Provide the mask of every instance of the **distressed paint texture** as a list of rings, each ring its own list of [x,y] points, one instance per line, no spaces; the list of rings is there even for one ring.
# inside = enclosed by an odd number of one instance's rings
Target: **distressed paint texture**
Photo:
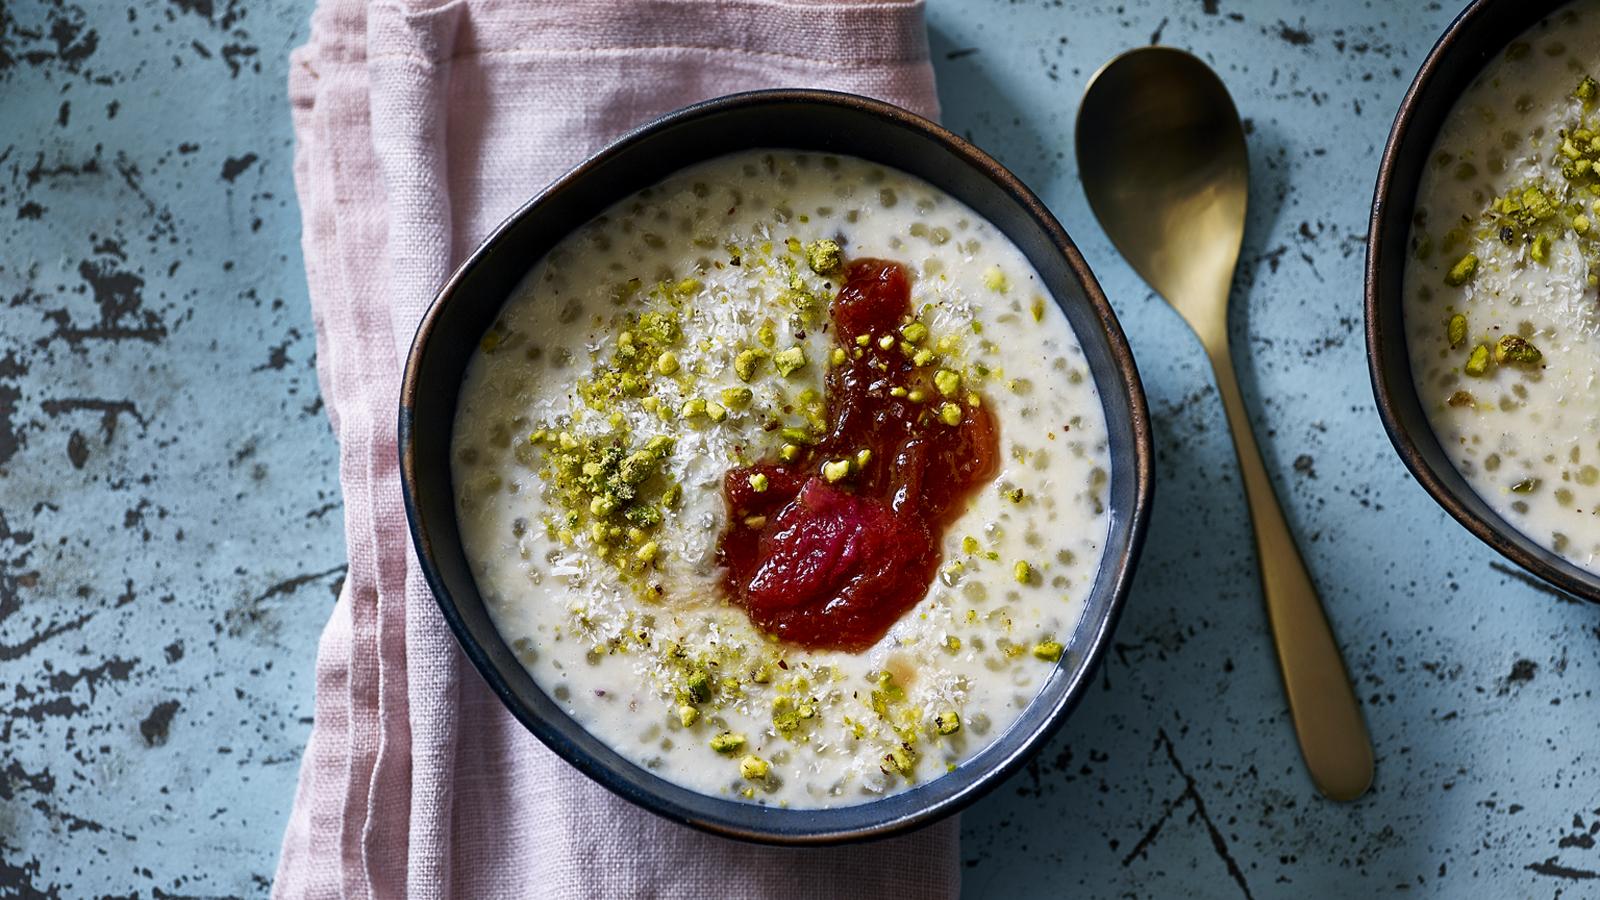
[[[1296,897],[1408,891],[1415,896],[1592,896],[1600,875],[1600,702],[1600,609],[1550,595],[1465,535],[1403,473],[1372,411],[1359,328],[1361,250],[1376,159],[1399,97],[1454,5],[1147,0],[1103,3],[933,1],[929,23],[948,124],[997,155],[1039,191],[1077,237],[1129,331],[1150,395],[1159,453],[1156,517],[1136,588],[1097,687],[1035,763],[964,817],[967,896]],[[309,723],[311,659],[343,570],[336,456],[318,395],[290,175],[291,143],[284,89],[287,50],[303,39],[309,4],[287,0],[133,0],[126,4],[16,0],[0,11],[0,473],[0,896],[241,896],[265,894]],[[1319,801],[1301,772],[1265,631],[1240,488],[1206,363],[1180,321],[1133,276],[1092,224],[1071,157],[1073,112],[1085,78],[1116,50],[1154,41],[1191,48],[1218,67],[1248,121],[1255,184],[1233,322],[1240,372],[1273,470],[1359,682],[1380,762],[1372,795],[1348,807]]]

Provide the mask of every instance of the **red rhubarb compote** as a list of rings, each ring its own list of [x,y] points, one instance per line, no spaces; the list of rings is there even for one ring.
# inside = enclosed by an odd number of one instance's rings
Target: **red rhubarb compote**
[[[934,365],[916,366],[906,333],[913,316],[906,270],[891,260],[863,259],[848,265],[844,284],[830,306],[833,339],[846,358],[828,369],[825,385],[826,433],[788,461],[769,460],[728,470],[723,480],[729,520],[718,546],[729,593],[762,630],[803,647],[857,652],[871,647],[926,594],[940,564],[943,535],[977,488],[994,478],[998,463],[998,430],[992,413],[966,390],[938,390]]]

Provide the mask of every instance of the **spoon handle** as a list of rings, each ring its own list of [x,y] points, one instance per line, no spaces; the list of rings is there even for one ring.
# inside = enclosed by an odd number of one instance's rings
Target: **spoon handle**
[[[1227,416],[1243,478],[1254,531],[1264,597],[1292,720],[1305,763],[1319,791],[1335,801],[1355,800],[1369,788],[1374,774],[1373,750],[1355,693],[1321,602],[1287,524],[1260,455],[1240,393],[1227,344],[1224,339],[1207,348]]]

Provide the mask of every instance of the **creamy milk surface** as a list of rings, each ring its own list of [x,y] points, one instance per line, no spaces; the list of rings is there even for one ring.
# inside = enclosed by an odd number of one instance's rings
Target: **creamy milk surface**
[[[1600,0],[1579,0],[1519,37],[1489,65],[1457,103],[1441,132],[1420,187],[1405,278],[1404,317],[1415,382],[1431,424],[1455,466],[1493,508],[1534,540],[1583,567],[1600,572],[1600,240],[1600,92],[1590,75],[1600,74]]]
[[[469,561],[495,623],[540,686],[591,733],[663,778],[711,795],[799,808],[858,804],[940,776],[1004,733],[1054,670],[1093,586],[1110,522],[1104,504],[1109,470],[1105,417],[1076,336],[1022,254],[971,209],[917,178],[857,159],[775,150],[736,154],[691,167],[612,207],[539,260],[485,337],[462,386],[453,437],[453,472],[460,528]],[[825,419],[824,373],[869,341],[938,372],[938,387],[917,398],[935,416],[982,406],[998,422],[999,468],[943,533],[938,573],[924,596],[877,643],[860,652],[806,649],[762,633],[730,595],[717,550],[725,529],[763,523],[730,522],[722,481],[731,469],[801,451]],[[841,284],[828,253],[836,245],[847,261],[874,257],[901,263],[909,275],[915,319],[893,333],[836,337],[827,326],[828,303]],[[828,473],[846,491],[859,469],[883,460],[840,459]]]

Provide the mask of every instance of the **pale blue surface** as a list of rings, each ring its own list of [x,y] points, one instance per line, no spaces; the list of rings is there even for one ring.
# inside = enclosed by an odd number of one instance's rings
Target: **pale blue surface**
[[[1600,609],[1561,600],[1524,582],[1450,521],[1403,472],[1372,410],[1359,329],[1362,244],[1376,159],[1399,96],[1454,7],[1345,3],[1131,2],[1116,4],[936,2],[929,16],[947,123],[996,155],[1043,195],[1079,241],[1128,330],[1149,392],[1159,453],[1156,514],[1137,584],[1098,687],[1034,766],[965,814],[964,877],[968,896],[1356,896],[1405,889],[1417,897],[1592,896],[1600,892],[1600,761]],[[310,714],[310,666],[343,559],[334,448],[317,396],[290,167],[284,56],[305,34],[306,4],[287,0],[136,0],[122,9],[12,0],[0,20],[0,578],[0,895],[260,895],[270,879]],[[1118,259],[1089,216],[1072,161],[1072,119],[1085,78],[1107,57],[1156,35],[1213,61],[1248,119],[1256,187],[1235,302],[1236,357],[1266,453],[1359,683],[1378,754],[1378,781],[1367,799],[1342,807],[1316,797],[1293,746],[1260,604],[1243,502],[1211,377],[1190,334]]]

